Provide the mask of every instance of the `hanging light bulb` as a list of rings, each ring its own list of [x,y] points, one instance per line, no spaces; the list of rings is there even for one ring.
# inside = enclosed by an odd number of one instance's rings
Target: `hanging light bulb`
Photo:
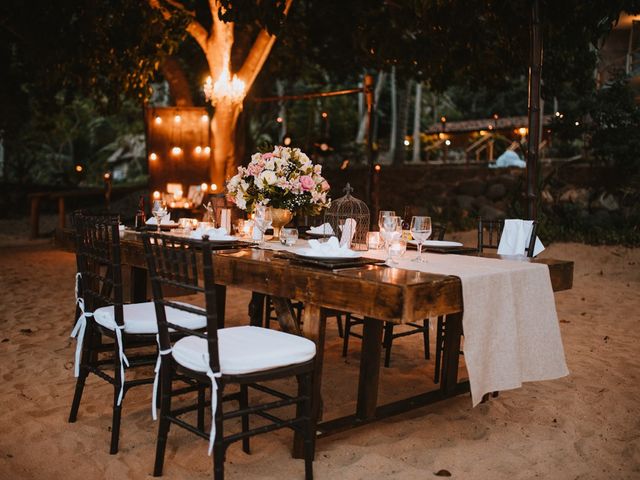
[[[162,122],[162,118],[160,116],[156,116],[154,120],[154,122],[158,125],[160,125]]]
[[[180,147],[176,146],[174,146],[171,150],[172,155],[177,156],[181,154],[182,153],[182,149]]]
[[[208,146],[207,145],[204,149],[204,153],[207,155],[209,155],[211,151],[211,148]]]
[[[158,155],[156,153],[152,152],[149,156],[149,160],[154,161],[156,161],[158,159]]]
[[[217,186],[215,183],[212,183],[210,186],[211,191],[216,191],[218,187]]]
[[[153,199],[155,200],[160,199],[161,194],[160,193],[159,191],[154,191],[153,194]]]
[[[179,115],[175,115],[174,118],[174,122],[176,123],[180,123],[182,119],[183,118]]]
[[[200,155],[201,154],[203,149],[202,148],[202,147],[198,145],[198,146],[195,147],[194,151],[196,155]]]
[[[206,192],[208,189],[208,184],[203,182],[200,187],[201,187],[201,191]]]
[[[203,114],[201,117],[201,120],[204,124],[204,122],[208,122],[209,120],[209,116],[207,114]]]

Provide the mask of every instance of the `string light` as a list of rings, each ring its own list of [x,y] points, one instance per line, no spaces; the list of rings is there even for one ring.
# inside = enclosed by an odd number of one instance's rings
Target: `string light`
[[[449,146],[451,145],[451,141],[447,139],[446,141],[445,139],[445,145]]]
[[[172,155],[177,156],[181,154],[182,153],[182,149],[180,147],[176,146],[174,146],[171,150]]]
[[[522,136],[525,136],[527,134],[528,130],[526,127],[521,127],[518,129],[518,133]]]
[[[159,125],[162,123],[162,118],[160,116],[156,116],[154,121],[155,121],[156,124]]]
[[[216,191],[218,187],[217,186],[215,183],[212,183],[210,186],[211,191]]]
[[[161,194],[160,193],[159,191],[154,191],[153,194],[153,199],[155,200],[160,199]]]
[[[82,165],[76,165],[75,167],[75,171],[79,173],[83,171],[83,169]]]
[[[149,156],[149,160],[154,161],[156,161],[158,159],[158,155],[156,153],[152,152]]]
[[[204,152],[206,155],[210,155],[211,149],[209,146],[207,146],[204,148]]]
[[[174,122],[176,123],[180,123],[182,119],[183,118],[179,115],[175,115],[174,118]]]
[[[278,123],[282,123],[283,122],[283,118],[279,116],[279,117],[276,118],[276,122]]]
[[[322,112],[321,114],[322,118],[326,119],[328,117],[328,113],[326,112]]]
[[[405,139],[404,141],[404,145],[406,146],[410,146],[410,142],[411,143],[409,140]]]
[[[207,114],[203,114],[201,117],[201,120],[204,124],[204,122],[208,122],[209,120],[209,116]]]
[[[208,184],[203,182],[200,187],[201,187],[201,191],[206,192],[208,189]]]
[[[202,147],[198,145],[199,146],[196,146],[194,150],[196,155],[200,155],[202,152]]]
[[[381,165],[377,164],[376,164],[374,168],[374,169],[376,172],[380,172],[381,168]]]

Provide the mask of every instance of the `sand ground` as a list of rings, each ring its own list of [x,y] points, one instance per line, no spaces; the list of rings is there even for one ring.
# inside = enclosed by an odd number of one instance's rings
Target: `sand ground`
[[[499,398],[474,408],[466,395],[319,441],[314,469],[317,479],[414,479],[435,478],[435,472],[446,469],[454,479],[631,479],[640,477],[640,250],[620,247],[595,247],[578,244],[552,244],[543,255],[575,261],[574,289],[555,295],[570,376],[559,380],[526,384],[523,388],[502,393]],[[74,386],[72,363],[75,342],[69,338],[74,313],[73,280],[76,259],[70,254],[53,249],[46,241],[27,242],[13,231],[0,235],[0,479],[151,479],[156,431],[150,416],[150,388],[132,389],[125,399],[120,452],[115,456],[108,455],[111,387],[94,377],[89,380],[76,424],[66,423]],[[252,438],[252,455],[243,454],[237,443],[229,448],[226,465],[227,479],[303,479],[303,462],[290,458],[291,432],[281,431]],[[350,412],[354,408],[359,341],[354,339],[347,359],[340,357],[341,343],[333,320],[328,324],[323,391],[326,419]],[[420,337],[414,336],[398,340],[394,345],[391,368],[383,369],[381,380],[381,403],[432,387],[433,362],[424,360]],[[206,442],[183,430],[174,427],[169,438],[164,477],[174,479],[211,479],[211,461],[206,452]],[[247,292],[229,291],[229,325],[246,324]],[[461,237],[473,244],[469,234]]]

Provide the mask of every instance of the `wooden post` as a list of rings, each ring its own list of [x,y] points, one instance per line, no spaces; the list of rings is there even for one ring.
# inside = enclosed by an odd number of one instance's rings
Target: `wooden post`
[[[35,195],[31,197],[30,214],[30,238],[33,239],[37,238],[39,234],[39,215],[40,195]]]
[[[369,317],[365,317],[362,343],[361,348],[360,367],[356,413],[357,418],[362,420],[370,418],[375,415],[377,404],[378,388],[380,372],[380,356],[382,348],[382,344],[383,322]]]
[[[367,107],[367,135],[366,144],[367,158],[369,169],[366,197],[370,206],[372,204],[373,196],[372,188],[373,178],[375,173],[374,168],[373,139],[373,117],[375,105],[374,104],[374,80],[372,75],[366,74],[364,81],[364,90]],[[372,212],[373,215],[376,212]]]
[[[61,232],[65,227],[65,214],[66,216],[65,209],[65,199],[62,195],[58,197],[58,228]]]
[[[529,219],[533,220],[537,219],[537,172],[541,126],[541,114],[540,110],[541,96],[541,78],[543,47],[543,41],[540,14],[539,0],[532,0],[530,16],[530,60],[528,82],[528,113],[529,121],[528,126],[527,179],[526,186],[527,214]]]

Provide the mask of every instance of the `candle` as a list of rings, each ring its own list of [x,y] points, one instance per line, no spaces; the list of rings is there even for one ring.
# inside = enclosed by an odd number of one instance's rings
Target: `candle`
[[[380,236],[379,232],[368,232],[367,235],[367,240],[368,248],[371,249],[378,249],[380,244]]]
[[[221,209],[220,210],[220,226],[225,228],[228,233],[232,232],[231,231],[231,209],[227,208],[223,208]]]

